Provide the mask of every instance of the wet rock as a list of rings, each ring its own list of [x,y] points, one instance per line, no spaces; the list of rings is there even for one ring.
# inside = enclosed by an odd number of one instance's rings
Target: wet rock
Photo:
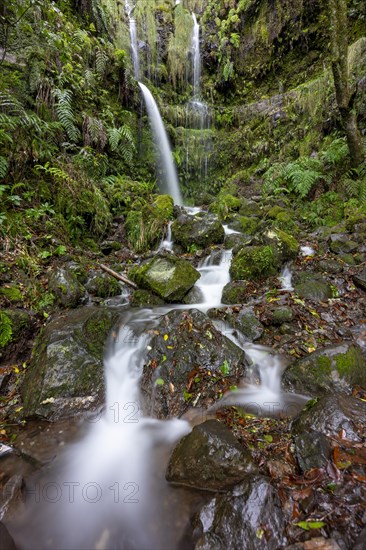
[[[359,434],[364,435],[366,427],[366,403],[353,397],[344,395],[333,395],[320,398],[313,406],[308,405],[294,420],[292,424],[292,430],[294,434],[301,434],[311,431],[319,432],[328,436],[338,436],[343,431],[344,439],[359,441],[360,437]]]
[[[356,286],[366,291],[366,269],[363,269],[361,272],[356,275],[353,276],[353,281]]]
[[[262,476],[253,476],[239,484],[226,494],[221,494],[217,496],[204,506],[199,514],[195,534],[195,550],[225,550],[229,549],[252,550],[273,550],[283,547],[286,541],[284,533],[284,518],[278,495],[268,479]]]
[[[304,282],[299,283],[294,285],[294,289],[297,294],[302,298],[317,301],[321,301],[333,298],[332,288],[324,279],[319,276],[312,278],[310,278]]]
[[[330,539],[322,537],[314,537],[309,540],[303,542],[299,542],[286,547],[286,550],[343,550],[334,539]]]
[[[341,263],[335,260],[330,260],[332,259],[326,260],[328,259],[324,260],[320,260],[318,265],[319,269],[323,272],[333,274],[338,274],[342,272],[343,271],[343,267]]]
[[[221,300],[223,304],[239,304],[244,302],[246,298],[247,285],[246,281],[240,281],[236,281],[230,282],[224,286]]]
[[[153,292],[168,302],[174,302],[181,301],[185,295],[194,285],[200,276],[199,272],[193,268],[189,262],[178,258],[172,255],[168,256],[158,255],[151,260],[139,267],[133,268],[130,272],[130,277],[140,286],[145,289]]]
[[[14,518],[17,513],[20,513],[24,503],[24,497],[23,493],[24,481],[22,475],[13,475],[7,482],[2,489],[0,500],[0,520],[8,521]],[[3,547],[0,545],[1,549]]]
[[[193,428],[192,432],[183,438],[174,449],[168,465],[166,479],[173,483],[199,489],[214,491],[220,491],[238,483],[248,475],[257,471],[249,452],[245,451],[233,435],[231,431],[217,420],[209,420]]]
[[[358,243],[350,239],[350,234],[332,234],[330,237],[330,242],[329,246],[331,251],[336,254],[342,254],[340,253],[348,254],[354,251],[358,248]]]
[[[61,416],[71,415],[80,410],[86,410],[99,404],[103,397],[104,387],[103,364],[102,360],[105,343],[109,333],[120,315],[115,311],[100,307],[85,307],[65,313],[55,318],[48,323],[37,337],[31,361],[26,373],[21,389],[21,394],[23,399],[25,416],[37,415],[53,420]]]
[[[264,331],[264,328],[261,322],[258,320],[252,307],[246,307],[241,309],[235,321],[235,327],[246,337],[251,341],[255,341],[259,339],[262,335]]]
[[[160,297],[146,290],[140,289],[133,292],[130,302],[131,307],[141,307],[146,306],[163,305],[165,302]]]
[[[339,345],[335,345],[327,346],[309,354],[290,365],[285,372],[283,376],[283,382],[285,389],[289,389],[314,395],[322,395],[328,392],[343,392],[350,393],[353,386],[358,385],[362,387],[366,387],[366,362],[360,347],[349,342],[345,342]]]
[[[9,532],[4,524],[0,522],[0,536],[1,550],[17,550],[14,541]]]
[[[293,320],[294,316],[293,312],[291,308],[287,306],[279,306],[271,309],[268,313],[267,320],[268,324],[276,326],[280,326],[285,323],[289,323]]]
[[[193,216],[185,214],[180,215],[172,224],[172,238],[176,243],[181,245],[188,251],[192,244],[200,248],[205,248],[213,244],[220,244],[224,242],[225,236],[224,230],[221,223],[216,215],[203,212],[201,212]]]
[[[122,291],[122,287],[120,283],[114,278],[107,274],[93,271],[89,273],[88,279],[85,285],[86,290],[93,296],[103,298],[107,298],[120,295]]]
[[[239,210],[239,214],[243,216],[250,216],[248,217],[256,216],[260,216],[261,212],[261,205],[256,202],[252,200],[249,200],[245,198],[241,198],[241,206]]]
[[[118,241],[111,240],[107,240],[102,242],[100,246],[101,250],[101,252],[105,255],[110,255],[113,251],[117,251],[121,250],[122,246],[122,243]]]
[[[232,384],[236,384],[244,375],[247,363],[244,352],[217,330],[211,320],[200,311],[193,309],[189,311],[173,310],[159,319],[159,334],[155,334],[150,343],[141,381],[141,387],[145,403],[145,409],[159,418],[178,416],[186,410],[188,404],[194,399],[194,406],[202,406],[202,399],[212,402],[215,395],[215,386],[205,384],[202,397],[200,389],[200,373],[208,371],[222,376],[222,368],[229,369],[228,375]],[[192,380],[188,391],[189,376],[192,371],[196,371],[197,385]]]
[[[274,460],[269,460],[267,463],[267,467],[271,478],[277,479],[281,479],[286,476],[291,475],[293,472],[291,467],[289,463],[282,460],[278,460],[272,459]]]
[[[265,244],[271,245],[274,249],[278,258],[281,264],[297,257],[300,249],[299,244],[295,238],[291,235],[282,230],[278,229],[272,229],[267,231],[263,234],[262,239]]]
[[[235,248],[241,249],[241,248],[250,244],[252,237],[243,235],[244,234],[238,233],[231,233],[233,234],[226,235],[224,245],[227,250]]]
[[[48,287],[50,292],[52,292],[58,304],[59,305],[64,308],[76,308],[80,303],[85,293],[83,288],[73,273],[68,268],[57,268],[50,276]]]
[[[294,438],[295,448],[295,453],[300,469],[304,472],[313,468],[324,468],[330,458],[331,450],[327,437],[323,434],[315,431],[313,432],[300,434]]]

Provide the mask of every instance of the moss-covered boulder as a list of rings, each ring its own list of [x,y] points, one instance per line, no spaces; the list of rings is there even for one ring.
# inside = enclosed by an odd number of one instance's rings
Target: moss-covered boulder
[[[165,303],[163,299],[156,295],[146,290],[142,289],[138,289],[132,293],[130,301],[130,305],[133,307],[142,307],[147,306],[162,305]]]
[[[173,198],[169,195],[158,195],[155,199],[153,205],[157,212],[158,217],[166,221],[172,219],[173,217],[174,203]]]
[[[109,333],[120,315],[115,311],[100,307],[83,307],[66,313],[55,318],[48,323],[37,337],[30,364],[21,387],[21,394],[23,399],[25,416],[41,416],[52,420],[62,416],[67,416],[81,410],[86,410],[97,405],[102,401],[104,390],[103,357],[104,346]]]
[[[205,212],[201,212],[193,216],[185,214],[181,214],[172,224],[172,237],[175,243],[179,244],[187,250],[193,245],[199,248],[205,248],[213,244],[220,244],[224,242],[225,237],[225,233],[221,223],[217,216],[213,214],[208,214]]]
[[[263,245],[261,246],[249,246],[243,248],[233,257],[230,268],[230,275],[235,280],[250,280],[263,278],[267,276],[275,275],[279,270],[281,264],[273,246],[267,245]]]
[[[330,241],[329,246],[331,251],[336,254],[348,254],[354,252],[360,246],[356,241],[352,240],[350,234],[332,234],[330,237]]]
[[[141,288],[151,291],[168,302],[176,302],[181,300],[193,286],[200,276],[199,272],[194,269],[188,261],[180,259],[172,255],[167,256],[157,255],[151,260],[139,267],[133,268],[130,272],[130,276]]]
[[[105,273],[95,272],[97,271],[91,271],[89,275],[88,279],[85,285],[86,290],[93,296],[103,298],[107,298],[120,295],[122,290],[121,284],[116,279]]]
[[[265,232],[262,237],[263,243],[272,246],[276,252],[276,254],[282,263],[296,258],[299,252],[300,248],[299,244],[295,238],[291,235],[282,230],[274,228]]]
[[[141,388],[144,399],[144,409],[158,418],[163,418],[179,416],[185,412],[190,402],[199,407],[205,407],[217,397],[217,391],[222,392],[223,385],[218,383],[212,384],[212,379],[225,381],[228,388],[232,385],[238,384],[239,380],[244,377],[248,363],[242,350],[220,332],[209,318],[200,311],[193,309],[188,311],[174,310],[163,316],[159,320],[158,330],[151,340],[145,363],[141,380]]]
[[[334,292],[332,288],[325,279],[320,276],[310,276],[301,280],[303,281],[294,285],[294,289],[297,294],[302,298],[303,298],[315,301],[324,301],[332,298]]]
[[[48,286],[49,290],[54,296],[58,305],[64,308],[74,308],[78,306],[85,294],[85,290],[79,282],[77,278],[71,270],[65,267],[66,268],[58,268],[50,275]]]
[[[350,393],[353,386],[360,386],[366,389],[366,362],[361,349],[356,345],[346,342],[339,345],[331,345],[318,350],[298,360],[290,365],[285,372],[283,376],[283,383],[285,388],[314,395],[322,395],[328,392],[342,392]]]
[[[242,201],[238,198],[229,193],[220,193],[218,197],[210,204],[209,211],[213,213],[217,214],[220,220],[225,220],[229,217],[231,213],[239,210],[242,205]]]
[[[247,296],[247,287],[248,285],[246,281],[242,281],[233,281],[226,284],[223,289],[222,296],[222,300],[221,300],[223,304],[238,304],[243,303]]]
[[[166,478],[169,482],[198,489],[213,491],[221,491],[241,481],[249,474],[257,473],[257,469],[248,451],[244,449],[229,429],[217,420],[209,420],[193,428],[192,432],[184,437],[174,449],[167,468]]]
[[[239,211],[239,215],[247,217],[258,216],[261,214],[261,209],[260,204],[252,200],[249,200],[245,198],[241,199],[242,204]]]

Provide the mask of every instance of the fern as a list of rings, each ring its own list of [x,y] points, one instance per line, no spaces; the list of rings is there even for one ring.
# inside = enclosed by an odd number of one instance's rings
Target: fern
[[[96,52],[95,67],[97,75],[102,79],[104,75],[106,70],[108,59],[108,58],[106,54],[103,50],[97,48]]]
[[[265,182],[264,191],[269,191],[276,192],[286,190],[289,192],[293,192],[301,198],[305,198],[310,192],[314,186],[318,181],[326,179],[323,169],[322,163],[317,159],[305,157],[301,157],[295,161],[288,164],[274,164],[264,175]]]
[[[109,145],[112,151],[117,152],[121,155],[122,159],[129,164],[132,162],[134,151],[135,153],[135,146],[131,129],[126,125],[124,125],[119,128],[108,128],[108,135]]]
[[[74,115],[72,109],[72,94],[70,90],[64,90],[56,89],[54,93],[57,99],[57,104],[56,102],[55,108],[58,118],[62,125],[68,137],[72,142],[76,142],[80,137],[80,130],[76,127]]]
[[[86,116],[83,123],[83,137],[85,146],[96,145],[101,151],[105,148],[107,141],[107,135],[103,123],[100,119],[93,117]]]
[[[5,176],[7,172],[8,168],[8,163],[6,159],[2,156],[0,156],[0,179],[3,179]]]
[[[324,151],[322,153],[321,157],[324,162],[331,165],[336,165],[341,163],[345,161],[349,156],[349,152],[347,144],[345,138],[339,138],[332,141],[328,148]]]

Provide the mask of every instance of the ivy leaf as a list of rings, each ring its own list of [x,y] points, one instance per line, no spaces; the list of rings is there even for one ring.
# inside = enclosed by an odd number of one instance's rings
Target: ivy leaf
[[[161,386],[165,384],[164,380],[161,378],[157,378],[155,382],[155,386]]]

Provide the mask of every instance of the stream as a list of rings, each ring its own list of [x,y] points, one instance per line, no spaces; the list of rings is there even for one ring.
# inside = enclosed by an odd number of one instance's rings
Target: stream
[[[216,409],[234,404],[258,415],[276,416],[282,412],[295,412],[304,406],[307,398],[281,392],[281,375],[285,365],[281,357],[272,353],[269,349],[246,342],[243,336],[226,324],[217,322],[217,328],[244,350],[252,363],[252,378],[242,382],[238,390],[229,392],[208,411],[191,409],[186,416],[190,421],[176,418],[164,421],[143,414],[140,399],[139,381],[150,340],[149,332],[159,326],[159,317],[171,310],[196,308],[204,312],[213,307],[220,307],[223,286],[230,280],[229,272],[231,251],[214,251],[198,267],[201,277],[196,285],[198,303],[143,309],[126,308],[123,312],[119,333],[108,343],[105,359],[106,396],[104,409],[82,422],[74,442],[69,444],[49,466],[27,479],[25,512],[9,528],[20,550],[131,549],[157,549],[191,548],[184,544],[184,531],[193,512],[205,503],[205,494],[170,487],[165,480],[166,467],[173,445],[191,430],[193,424],[214,416]],[[170,250],[173,245],[170,232],[161,246]]]

